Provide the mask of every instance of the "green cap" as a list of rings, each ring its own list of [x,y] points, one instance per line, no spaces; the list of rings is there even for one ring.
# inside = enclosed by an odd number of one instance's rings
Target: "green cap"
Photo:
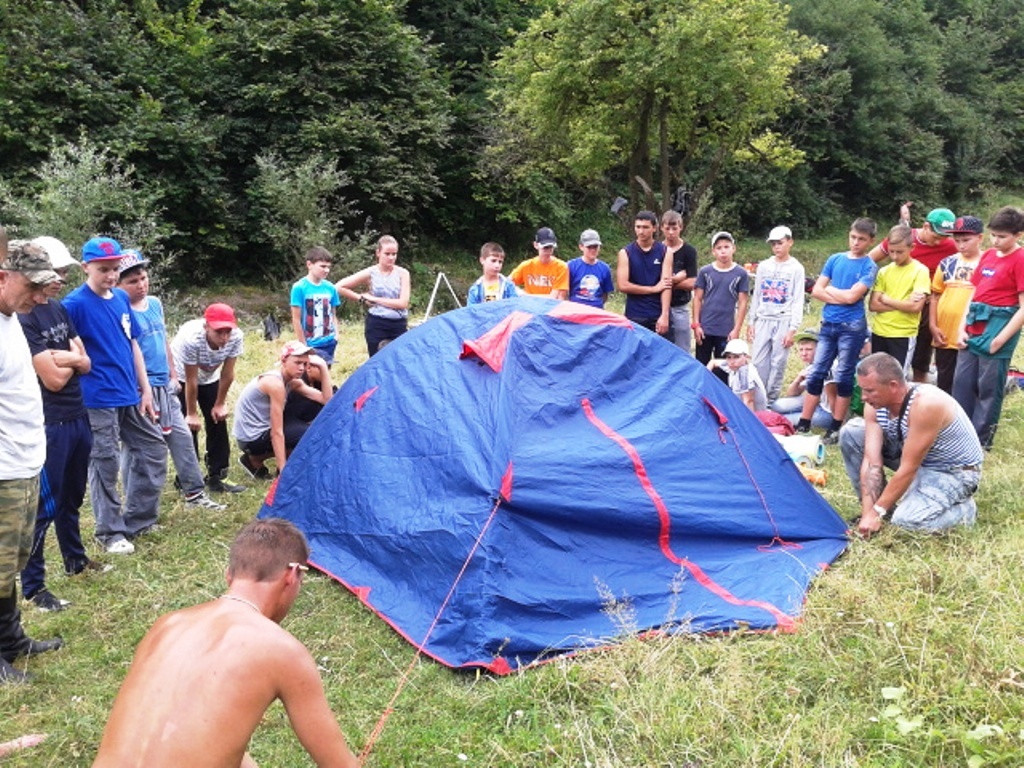
[[[931,228],[937,235],[944,236],[950,236],[956,221],[956,217],[951,210],[944,208],[938,208],[933,210],[927,215],[926,220],[931,226]]]
[[[807,341],[812,341],[817,342],[819,339],[818,331],[813,328],[806,328],[798,332],[794,337],[794,342]]]

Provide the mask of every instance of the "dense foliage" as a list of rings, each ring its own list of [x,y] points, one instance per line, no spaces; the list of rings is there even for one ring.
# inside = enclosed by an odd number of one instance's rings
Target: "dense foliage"
[[[681,186],[720,223],[754,231],[781,220],[807,230],[854,211],[890,215],[900,198],[959,207],[978,201],[1020,173],[1024,147],[1019,60],[1024,48],[1024,6],[1015,0],[849,0],[838,5],[824,0],[538,0],[95,0],[0,0],[0,185],[0,220],[26,230],[45,225],[75,243],[99,231],[143,231],[153,248],[186,254],[194,276],[260,278],[291,273],[313,239],[343,250],[380,232],[474,249],[483,239],[526,240],[538,223],[565,224],[623,194],[635,206],[668,207]],[[109,198],[92,185],[89,207],[74,207],[75,193],[57,195],[76,215],[55,223],[54,188],[77,178],[94,179],[97,156],[112,170]],[[145,204],[125,207],[126,183]],[[75,171],[75,157],[94,165]]]

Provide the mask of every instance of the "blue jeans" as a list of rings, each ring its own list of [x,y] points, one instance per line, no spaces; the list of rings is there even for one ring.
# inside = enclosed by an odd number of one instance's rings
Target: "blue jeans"
[[[865,317],[855,321],[835,323],[831,322],[823,322],[819,333],[819,339],[811,372],[808,377],[806,389],[811,395],[820,396],[823,390],[825,380],[834,362],[838,359],[834,377],[837,387],[837,397],[848,398],[852,396],[855,380],[855,372],[861,350],[867,337],[867,325]]]

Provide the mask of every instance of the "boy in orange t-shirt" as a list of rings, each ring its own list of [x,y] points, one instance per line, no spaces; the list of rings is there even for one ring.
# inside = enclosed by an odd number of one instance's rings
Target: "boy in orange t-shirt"
[[[933,342],[937,375],[936,385],[951,395],[958,351],[959,334],[975,289],[971,277],[980,259],[984,222],[975,216],[962,216],[957,218],[953,227],[949,230],[958,248],[958,253],[944,258],[938,266],[932,280],[932,299],[929,304],[929,321]]]

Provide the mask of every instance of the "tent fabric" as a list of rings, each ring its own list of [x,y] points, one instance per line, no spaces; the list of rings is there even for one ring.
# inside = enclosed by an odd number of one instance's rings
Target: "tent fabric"
[[[807,482],[778,442],[718,379],[667,341],[611,313],[547,299],[523,298],[471,306],[435,318],[396,340],[349,377],[300,442],[259,514],[295,521],[311,541],[311,564],[336,579],[423,652],[451,667],[481,667],[501,674],[556,656],[602,645],[632,631],[711,632],[740,628],[794,630],[809,583],[847,547],[846,524]]]

